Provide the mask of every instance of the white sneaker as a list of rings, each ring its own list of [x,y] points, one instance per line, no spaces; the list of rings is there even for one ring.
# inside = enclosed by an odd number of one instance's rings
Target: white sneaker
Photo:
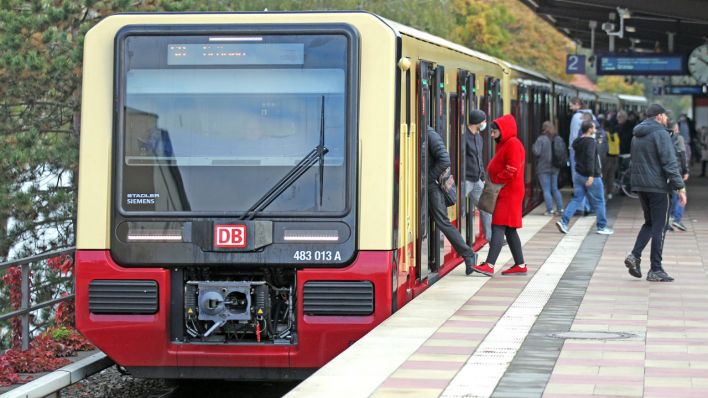
[[[608,227],[605,227],[601,229],[597,229],[596,233],[599,234],[607,235],[611,235],[615,232],[613,230]]]
[[[607,195],[607,199],[610,200],[613,198],[613,194],[611,193],[610,193]]]

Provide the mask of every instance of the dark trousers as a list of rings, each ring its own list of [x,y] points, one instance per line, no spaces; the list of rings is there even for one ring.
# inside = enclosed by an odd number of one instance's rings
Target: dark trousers
[[[642,252],[651,239],[650,262],[651,260],[651,271],[655,271],[662,270],[662,254],[665,235],[665,228],[668,221],[669,211],[669,193],[639,192],[639,199],[641,203],[644,215],[645,222],[641,228],[636,240],[632,253],[637,259],[641,258]]]
[[[464,258],[474,258],[474,252],[466,243],[460,232],[452,225],[448,217],[447,212],[442,192],[438,186],[428,186],[429,212],[435,222],[437,227],[445,236],[450,242],[458,254]]]
[[[525,264],[520,239],[517,232],[517,229],[502,225],[492,224],[492,239],[490,243],[489,250],[486,261],[489,264],[493,266],[496,262],[500,253],[503,244],[504,236],[505,236],[513,257],[515,265]]]

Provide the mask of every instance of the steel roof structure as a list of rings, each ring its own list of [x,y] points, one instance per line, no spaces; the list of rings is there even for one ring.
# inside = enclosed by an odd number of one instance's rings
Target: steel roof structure
[[[624,28],[622,38],[615,36],[615,51],[653,51],[669,52],[669,32],[673,32],[674,52],[686,54],[696,47],[708,41],[708,0],[584,0],[521,0],[533,11],[553,25],[572,40],[581,42],[583,47],[591,48],[591,21],[596,21],[595,36],[595,52],[609,52],[609,37],[602,25],[610,22],[615,25],[610,31],[619,32],[620,21],[619,10],[625,15],[624,9],[628,11],[629,18],[623,20]]]

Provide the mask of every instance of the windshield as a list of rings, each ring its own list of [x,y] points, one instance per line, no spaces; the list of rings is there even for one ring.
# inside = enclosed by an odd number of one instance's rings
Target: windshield
[[[262,214],[307,213],[342,213],[347,207],[347,65],[347,40],[344,36],[332,35],[278,35],[250,37],[247,43],[228,43],[229,37],[181,36],[130,36],[125,39],[121,80],[124,91],[122,108],[121,205],[124,212],[240,213],[247,210],[322,141],[328,150],[321,167],[311,167],[270,204]]]

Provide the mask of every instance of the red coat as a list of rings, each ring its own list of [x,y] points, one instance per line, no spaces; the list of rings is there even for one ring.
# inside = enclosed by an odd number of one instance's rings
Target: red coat
[[[514,228],[522,228],[522,206],[525,193],[524,172],[526,155],[523,144],[517,137],[517,127],[513,115],[505,115],[493,121],[498,125],[501,132],[501,140],[497,145],[495,154],[487,168],[489,177],[492,182],[505,184],[499,194],[492,220],[492,224],[508,226]]]

